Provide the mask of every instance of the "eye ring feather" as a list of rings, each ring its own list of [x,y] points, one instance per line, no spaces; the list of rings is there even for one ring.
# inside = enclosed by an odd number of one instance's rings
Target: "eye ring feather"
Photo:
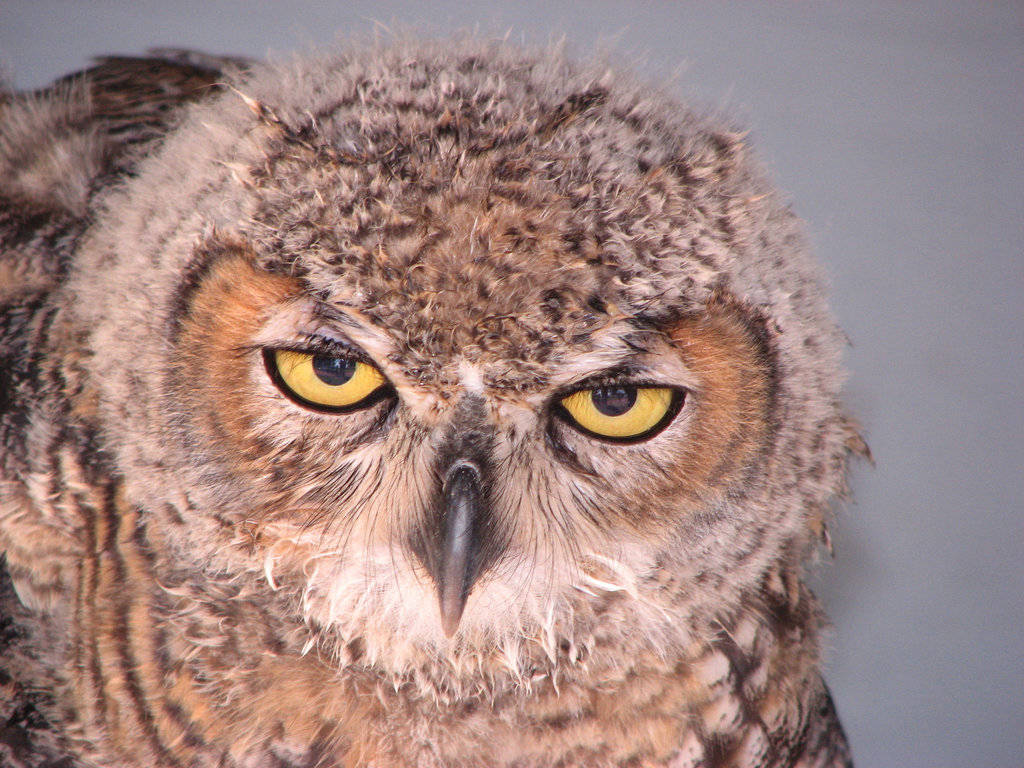
[[[615,383],[578,389],[557,401],[555,413],[580,432],[603,441],[619,443],[636,443],[652,438],[670,424],[683,406],[686,394],[684,390],[668,387]]]
[[[351,356],[287,349],[264,349],[263,354],[265,367],[270,378],[284,395],[297,404],[312,410],[328,413],[345,413],[367,408],[391,394],[391,389],[382,373],[372,364]]]

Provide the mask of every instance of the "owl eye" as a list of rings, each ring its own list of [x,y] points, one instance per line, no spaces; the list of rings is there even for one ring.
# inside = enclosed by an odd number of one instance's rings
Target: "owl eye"
[[[622,385],[611,385],[580,390],[560,400],[560,414],[584,432],[603,439],[622,442],[631,442],[651,437],[667,425],[678,412],[683,400],[683,393],[667,387],[649,387]]]
[[[379,370],[368,363],[349,357],[284,350],[267,350],[264,354],[268,372],[280,389],[293,400],[312,409],[333,412],[343,412],[365,407],[377,401],[385,390],[386,380]]]

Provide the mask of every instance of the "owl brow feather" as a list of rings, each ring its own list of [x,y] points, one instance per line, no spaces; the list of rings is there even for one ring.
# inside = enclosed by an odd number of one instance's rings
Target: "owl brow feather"
[[[265,345],[247,344],[242,345],[237,345],[229,348],[225,351],[232,356],[236,360],[241,360],[256,352],[262,351]]]
[[[315,315],[336,324],[358,329],[363,329],[363,324],[353,317],[348,312],[340,310],[335,306],[325,301],[319,299],[314,301],[312,310]]]
[[[277,349],[295,349],[295,351],[355,357],[366,362],[374,362],[358,345],[347,339],[336,339],[314,334],[303,333],[300,342],[267,342],[242,344],[232,347],[227,350],[240,358],[255,352],[261,352],[269,347]]]

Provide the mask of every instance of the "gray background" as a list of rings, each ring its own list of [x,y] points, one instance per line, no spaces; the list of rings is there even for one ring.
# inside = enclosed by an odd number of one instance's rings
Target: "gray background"
[[[138,53],[151,46],[181,46],[258,56],[332,42],[339,33],[371,31],[376,21],[436,32],[467,27],[538,42],[564,36],[579,55],[603,42],[640,68],[685,96],[726,106],[749,125],[766,165],[808,222],[815,246],[831,277],[834,307],[850,337],[848,403],[862,423],[877,464],[855,466],[853,501],[839,508],[835,561],[821,569],[821,589],[836,627],[827,651],[827,674],[859,766],[1024,766],[1024,168],[1024,2],[640,2],[482,2],[474,4],[410,2],[76,2],[0,0],[0,60],[19,87],[37,87],[103,53]]]

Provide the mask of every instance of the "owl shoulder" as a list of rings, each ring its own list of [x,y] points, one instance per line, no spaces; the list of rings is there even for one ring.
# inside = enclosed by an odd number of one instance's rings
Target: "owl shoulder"
[[[185,105],[205,98],[222,86],[228,68],[238,71],[247,65],[243,60],[199,56],[190,52],[166,51],[143,57],[105,57],[89,68],[62,78],[44,89],[18,93],[0,88],[0,228],[0,307],[24,302],[58,283],[79,235],[87,225],[96,194],[134,171],[135,166],[174,125]]]

